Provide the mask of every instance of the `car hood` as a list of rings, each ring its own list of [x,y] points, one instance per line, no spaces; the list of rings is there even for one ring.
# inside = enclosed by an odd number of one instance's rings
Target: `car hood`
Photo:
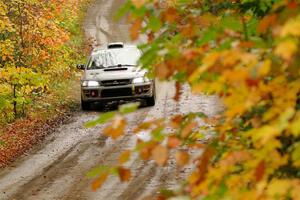
[[[82,80],[95,80],[99,81],[108,80],[129,79],[132,79],[137,77],[141,77],[145,75],[146,71],[136,67],[117,67],[115,68],[102,69],[92,70],[85,70]]]

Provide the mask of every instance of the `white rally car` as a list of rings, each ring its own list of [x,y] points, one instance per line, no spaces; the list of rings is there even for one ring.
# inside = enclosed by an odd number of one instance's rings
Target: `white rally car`
[[[141,55],[141,51],[134,45],[126,45],[122,43],[110,43],[104,48],[94,49],[86,65],[77,65],[78,69],[85,70],[81,79],[81,104],[83,110],[89,110],[92,103],[97,102],[103,105],[109,102],[123,100],[127,101],[134,100],[140,100],[145,102],[149,106],[155,106],[155,81],[148,78],[146,76],[147,71],[139,67],[137,63]]]

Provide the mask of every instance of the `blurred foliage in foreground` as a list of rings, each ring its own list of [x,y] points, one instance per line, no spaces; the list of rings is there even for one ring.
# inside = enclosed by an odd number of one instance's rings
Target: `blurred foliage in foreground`
[[[135,150],[143,160],[155,160],[158,165],[166,165],[170,150],[177,152],[175,158],[180,167],[192,162],[197,166],[187,179],[181,191],[168,192],[166,197],[162,193],[161,199],[176,197],[187,199],[300,199],[300,99],[300,53],[299,49],[300,29],[300,4],[295,0],[179,0],[131,0],[126,3],[120,13],[122,15],[129,12],[129,19],[132,23],[131,32],[132,39],[137,39],[141,33],[148,36],[148,43],[140,47],[145,51],[140,64],[149,69],[153,76],[166,80],[177,80],[177,92],[176,99],[180,98],[180,88],[183,83],[188,83],[195,94],[217,94],[227,107],[221,116],[210,118],[195,113],[173,116],[168,119],[159,119],[139,125],[135,131],[148,130],[152,131],[152,140],[147,142],[138,141]],[[126,181],[130,179],[130,169],[120,167],[130,159],[131,152],[124,152],[120,158],[120,165],[112,170],[104,167],[95,171],[92,175],[97,177],[92,188],[97,189],[105,180],[109,172],[119,172],[121,180]],[[117,114],[111,125],[105,129],[105,134],[117,138],[121,136],[127,126],[122,114]],[[198,123],[198,117],[204,118],[207,124],[212,125],[215,133],[205,144],[201,144],[201,135],[207,134]],[[176,149],[177,147],[203,149],[202,155],[191,160],[189,154]],[[167,127],[175,128],[175,131],[167,131]],[[99,122],[107,120],[99,118]],[[110,113],[107,118],[113,118]]]
[[[71,78],[74,74],[74,69],[75,63],[83,56],[80,24],[84,7],[87,5],[88,0],[75,0],[71,1],[55,0],[0,0],[0,123],[5,123],[10,122],[17,118],[25,116],[28,110],[34,110],[39,108],[48,109],[51,102],[45,100],[49,94],[54,94],[54,91],[63,90],[63,82]]]

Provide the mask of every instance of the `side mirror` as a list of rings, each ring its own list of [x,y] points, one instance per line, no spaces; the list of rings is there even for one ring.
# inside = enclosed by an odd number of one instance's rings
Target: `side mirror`
[[[86,69],[85,68],[85,65],[83,64],[77,64],[76,68],[77,66],[77,69],[82,70]]]

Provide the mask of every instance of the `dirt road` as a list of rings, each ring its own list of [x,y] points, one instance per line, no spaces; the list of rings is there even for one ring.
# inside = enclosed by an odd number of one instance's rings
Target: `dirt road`
[[[128,166],[133,169],[133,180],[128,183],[120,183],[117,177],[110,177],[105,185],[98,192],[92,192],[90,185],[91,181],[86,177],[86,173],[91,169],[100,165],[112,165],[117,162],[117,158],[120,152],[133,146],[137,137],[130,134],[130,129],[135,125],[145,120],[162,117],[167,117],[175,113],[185,113],[191,111],[201,111],[209,115],[213,115],[220,110],[218,99],[212,96],[194,96],[190,95],[188,88],[184,89],[184,93],[179,103],[173,101],[174,89],[172,83],[159,83],[157,87],[158,99],[157,103],[155,107],[140,109],[127,117],[129,122],[128,133],[117,141],[113,141],[102,134],[103,125],[91,129],[87,129],[82,126],[85,122],[96,118],[100,113],[96,111],[92,112],[78,112],[76,116],[72,118],[70,122],[60,127],[40,145],[18,160],[11,166],[5,169],[0,172],[0,199],[3,200],[79,200],[127,200],[143,199],[147,195],[154,194],[158,188],[165,187],[171,188],[176,187],[176,183],[184,174],[176,170],[175,166],[165,167],[156,167],[152,162],[146,163],[139,161],[136,157],[129,162]],[[104,44],[108,42],[121,41],[128,41],[128,27],[124,20],[120,22],[116,22],[112,20],[114,14],[123,1],[121,0],[97,0],[95,4],[89,9],[85,25],[87,36],[95,38],[99,44]]]

